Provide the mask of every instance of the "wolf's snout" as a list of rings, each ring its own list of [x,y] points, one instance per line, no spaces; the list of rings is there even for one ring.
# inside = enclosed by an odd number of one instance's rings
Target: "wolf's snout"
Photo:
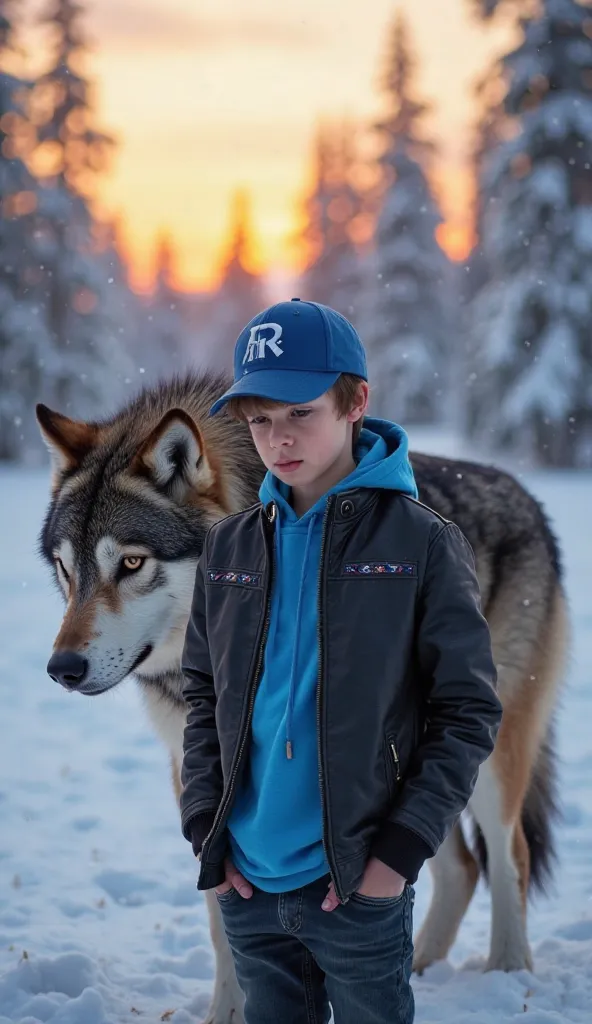
[[[88,660],[75,651],[54,652],[47,665],[47,671],[52,679],[70,690],[76,689],[83,681],[88,669]]]

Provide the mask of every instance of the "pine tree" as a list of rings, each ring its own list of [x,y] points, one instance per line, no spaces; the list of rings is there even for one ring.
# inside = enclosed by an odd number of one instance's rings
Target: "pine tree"
[[[29,84],[6,70],[5,66],[13,45],[13,28],[11,17],[14,0],[1,0],[0,5],[0,199],[2,215],[0,225],[0,251],[2,255],[1,271],[3,284],[12,282],[14,289],[18,289],[18,275],[19,253],[22,243],[22,217],[28,215],[35,207],[34,182],[19,151],[19,136],[26,127],[26,116],[23,104]]]
[[[49,173],[72,195],[92,197],[94,178],[105,169],[113,139],[93,126],[91,86],[81,72],[87,41],[81,22],[84,12],[83,4],[75,0],[48,0],[48,10],[41,17],[41,23],[51,25],[57,35],[51,67],[39,79],[35,92],[36,108],[40,125],[38,132],[40,146],[37,156],[39,161],[46,161]]]
[[[37,288],[51,339],[50,365],[44,381],[44,395],[66,413],[92,415],[102,410],[106,399],[115,402],[129,379],[130,367],[118,325],[109,314],[109,281],[99,255],[94,221],[89,203],[97,174],[103,170],[111,140],[93,127],[89,85],[81,72],[86,40],[81,25],[82,5],[71,0],[52,0],[43,21],[54,26],[56,39],[52,64],[38,82],[32,96],[34,119],[38,126],[38,145],[32,161],[33,170],[43,178],[44,186],[40,193],[35,240],[43,278]]]
[[[350,123],[346,122],[340,127],[321,126],[317,132],[314,162],[315,180],[313,188],[305,203],[305,224],[301,238],[307,250],[307,263],[299,289],[303,298],[324,303],[336,309],[355,322],[359,313],[358,306],[362,284],[360,260],[354,239],[353,228],[363,206],[363,199],[352,183],[356,160],[354,144],[355,133]]]
[[[483,244],[490,280],[471,304],[474,361],[468,423],[471,433],[489,445],[516,452],[547,465],[592,465],[592,165],[592,49],[590,9],[572,0],[542,0],[539,15],[523,21],[520,46],[502,60],[507,86],[504,109],[518,130],[495,150],[486,164],[481,182],[485,210]]]
[[[220,286],[213,297],[211,315],[209,326],[210,338],[207,344],[207,361],[212,368],[222,372],[231,370],[235,343],[240,332],[249,320],[266,305],[260,276],[248,269],[252,234],[248,195],[241,189],[234,195],[231,206],[231,221],[228,246],[222,261]]]
[[[478,186],[484,166],[490,155],[502,140],[506,119],[503,107],[503,85],[499,71],[499,64],[497,60],[477,82],[474,91],[479,109],[479,115],[474,130],[474,139],[471,156],[471,170],[476,187],[473,205],[474,244],[468,258],[458,269],[458,294],[459,298],[457,355],[454,374],[456,382],[456,413],[455,428],[461,432],[466,432],[469,418],[470,396],[474,382],[475,342],[470,329],[471,315],[470,311],[471,303],[479,290],[483,288],[488,279],[488,268],[482,242],[486,198]]]
[[[314,269],[321,261],[328,247],[328,237],[330,224],[328,210],[332,197],[330,180],[332,158],[329,126],[322,124],[317,127],[314,143],[313,166],[314,183],[311,190],[304,200],[304,221],[300,236],[300,241],[306,251],[306,268],[302,277],[302,285],[307,293],[305,297],[309,298],[313,301],[317,300],[318,289],[314,279]]]
[[[6,70],[13,43],[13,13],[15,2],[0,2],[0,459],[14,459],[24,453],[32,431],[32,408],[39,386],[47,338],[39,310],[31,299],[31,286],[36,276],[32,246],[33,218],[37,203],[36,184],[25,164],[30,132],[25,110],[26,96],[31,84]]]
[[[144,322],[142,305],[139,297],[132,289],[129,279],[129,268],[125,258],[121,234],[121,225],[118,219],[107,222],[94,223],[96,257],[100,267],[99,273],[102,281],[108,284],[102,288],[102,293],[107,321],[116,326],[119,344],[134,362],[138,361],[138,369],[142,365],[140,344],[144,341]]]
[[[368,327],[370,372],[372,383],[372,413],[388,417],[398,416],[405,422],[429,422],[441,417],[448,383],[446,368],[450,357],[451,334],[450,303],[451,278],[449,261],[436,240],[435,232],[442,219],[427,179],[427,167],[434,147],[422,136],[421,121],[427,108],[412,96],[413,63],[404,18],[397,18],[387,58],[383,85],[388,105],[387,116],[377,126],[382,142],[380,161],[382,197],[375,235],[375,252],[373,260],[375,299],[372,320]]]
[[[480,111],[474,134],[474,144],[472,154],[472,168],[474,180],[478,183],[481,178],[485,164],[493,152],[503,141],[507,123],[503,102],[504,87],[500,72],[499,61],[495,61],[477,83],[474,91]],[[474,204],[474,221],[477,238],[481,237],[485,212],[484,205],[485,198],[477,187]]]
[[[188,359],[185,341],[185,328],[183,314],[183,297],[175,285],[175,252],[171,239],[165,234],[160,237],[157,243],[155,280],[154,287],[149,306],[145,348],[146,353],[144,358],[152,372],[164,376],[182,371]]]

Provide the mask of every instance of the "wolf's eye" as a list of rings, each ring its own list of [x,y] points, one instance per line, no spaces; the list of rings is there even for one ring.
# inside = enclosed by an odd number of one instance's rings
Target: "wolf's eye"
[[[122,567],[129,572],[136,572],[142,567],[145,561],[145,558],[138,556],[125,556],[122,561]]]
[[[70,578],[60,558],[55,558],[56,565],[61,572],[66,582],[69,582]]]

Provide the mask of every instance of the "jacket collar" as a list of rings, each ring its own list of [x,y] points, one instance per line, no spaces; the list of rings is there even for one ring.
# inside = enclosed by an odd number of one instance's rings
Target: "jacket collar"
[[[335,506],[334,517],[336,521],[347,521],[364,513],[375,504],[377,497],[377,490],[365,488],[355,488],[348,491],[344,491],[329,496],[329,504]],[[269,523],[273,524],[278,513],[276,501],[271,500],[262,507]]]

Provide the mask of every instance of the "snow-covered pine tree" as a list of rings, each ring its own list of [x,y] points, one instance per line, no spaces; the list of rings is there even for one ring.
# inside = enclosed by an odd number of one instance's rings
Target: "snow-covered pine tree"
[[[89,85],[81,70],[86,42],[80,21],[84,11],[76,0],[52,0],[42,21],[54,27],[55,49],[49,69],[40,77],[32,95],[34,119],[38,127],[38,144],[31,167],[45,182],[40,194],[35,238],[38,260],[44,274],[36,292],[43,303],[45,319],[51,339],[51,351],[46,362],[42,398],[73,415],[91,416],[104,411],[105,403],[115,403],[128,382],[131,366],[118,324],[110,314],[109,277],[99,254],[90,202],[97,173],[103,170],[111,140],[93,127]]]
[[[151,375],[166,376],[181,372],[186,366],[189,356],[186,348],[185,339],[186,332],[183,315],[183,297],[175,285],[175,253],[172,240],[164,233],[158,240],[156,252],[154,286],[146,312],[147,316],[146,328],[141,341],[144,361]]]
[[[522,21],[523,37],[518,47],[502,60],[507,83],[505,110],[517,128],[512,138],[501,144],[486,163],[481,182],[485,205],[482,246],[488,265],[489,281],[473,300],[471,314],[474,363],[468,406],[468,428],[473,436],[492,447],[509,450],[546,465],[592,467],[592,10],[572,0],[541,0],[538,16]]]
[[[118,338],[122,347],[133,362],[136,372],[142,367],[141,354],[142,333],[144,329],[144,311],[138,294],[132,289],[129,279],[129,268],[125,258],[121,224],[117,218],[111,221],[94,223],[94,237],[96,244],[96,253],[101,269],[101,277],[107,281],[107,288],[102,291],[108,321],[116,325]]]
[[[203,350],[195,354],[206,362],[211,368],[220,372],[231,372],[235,342],[241,330],[254,315],[265,307],[266,302],[261,277],[248,268],[252,234],[248,194],[243,190],[238,190],[232,198],[229,241],[222,263],[219,287],[212,297],[208,327],[208,335]]]
[[[405,21],[400,16],[395,23],[387,56],[383,85],[388,105],[386,117],[377,126],[381,139],[382,200],[375,233],[375,250],[373,261],[375,298],[367,331],[372,397],[371,409],[374,414],[413,423],[434,421],[442,418],[448,383],[447,369],[451,354],[451,270],[449,261],[436,239],[435,232],[442,218],[427,179],[428,161],[434,147],[421,135],[421,119],[427,107],[413,98],[412,84],[415,62],[411,53]]]
[[[0,0],[0,202],[1,206],[0,237],[0,251],[1,257],[0,272],[2,285],[11,287],[12,291],[17,292],[19,287],[20,254],[23,244],[23,218],[30,214],[35,206],[35,183],[25,164],[23,146],[19,146],[19,138],[27,128],[24,104],[29,83],[9,72],[7,66],[13,45],[13,26],[11,18],[14,0]]]
[[[352,230],[364,201],[352,182],[356,162],[355,143],[355,132],[352,125],[347,122],[340,126],[320,125],[315,139],[314,172],[315,178],[312,190],[305,202],[305,224],[300,238],[307,251],[307,265],[300,282],[299,291],[302,298],[320,302],[333,307],[354,322],[358,319],[360,294],[362,286],[361,266]]]
[[[25,112],[26,97],[30,84],[8,70],[13,42],[13,14],[16,8],[14,0],[1,0],[0,5],[0,459],[15,459],[23,456],[33,430],[32,409],[37,394],[47,339],[39,309],[31,299],[31,287],[36,275],[31,245],[34,213],[37,204],[36,185],[25,164],[30,131]]]
[[[503,107],[504,86],[497,59],[477,82],[474,89],[475,98],[479,109],[479,113],[474,129],[474,140],[471,155],[471,164],[472,176],[475,183],[480,181],[484,165],[492,152],[503,141],[506,119]],[[473,204],[473,218],[475,237],[475,244],[466,264],[467,273],[462,288],[462,300],[467,302],[486,281],[485,262],[481,247],[485,197],[480,189],[476,186]]]
[[[476,187],[473,202],[474,244],[465,262],[458,266],[458,338],[454,374],[455,412],[455,428],[461,432],[466,432],[469,416],[470,395],[474,380],[474,340],[471,333],[471,301],[488,280],[488,268],[482,244],[485,196],[477,186],[485,163],[491,153],[502,140],[506,119],[503,107],[503,85],[497,60],[475,83],[474,92],[479,112],[474,128],[474,138],[471,155],[472,176]]]
[[[303,203],[303,224],[298,239],[305,250],[306,266],[301,278],[301,288],[311,301],[322,301],[318,298],[319,286],[322,291],[322,282],[315,283],[314,268],[319,265],[328,246],[329,219],[328,210],[332,197],[330,178],[332,156],[329,129],[324,122],[317,126],[314,141],[314,146],[312,163],[313,179],[311,190],[306,196]]]

